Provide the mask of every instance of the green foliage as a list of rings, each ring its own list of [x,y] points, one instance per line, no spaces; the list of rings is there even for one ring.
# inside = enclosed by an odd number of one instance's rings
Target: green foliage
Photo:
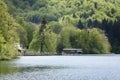
[[[35,29],[32,24],[28,23],[21,17],[16,17],[18,23],[22,26],[22,30],[19,30],[20,34],[19,38],[20,36],[20,43],[27,47],[29,47],[30,42],[31,42],[33,37],[33,33]]]
[[[16,48],[14,47],[14,43],[18,42],[19,40],[19,39],[17,31],[17,27],[21,27],[16,23],[15,23],[14,19],[11,17],[7,11],[6,6],[3,1],[0,1],[0,7],[1,5],[0,10],[1,10],[0,13],[0,59],[10,59],[16,57],[17,53],[18,53]]]
[[[59,34],[60,33],[62,29],[62,25],[60,23],[53,21],[49,23],[48,26],[49,29],[56,34]]]
[[[77,18],[76,17],[81,19],[82,18],[83,23],[84,23],[86,19],[92,18],[92,21],[97,20],[101,22],[101,20],[106,19],[111,20],[115,20],[118,15],[119,15],[120,11],[119,9],[120,7],[119,5],[120,1],[118,0],[111,1],[111,0],[106,1],[104,0],[99,1],[97,0],[83,0],[85,1],[79,0],[80,1],[76,0],[61,0],[63,1],[59,0],[55,1],[56,0],[27,0],[29,1],[21,0],[9,0],[11,1],[6,0],[4,1],[8,4],[9,8],[10,6],[9,11],[16,15],[24,16],[26,20],[37,23],[39,23],[42,17],[45,16],[46,16],[47,20],[52,21],[56,21],[60,19],[58,18],[64,17],[66,15],[73,15],[73,18]],[[13,10],[15,11],[12,11]]]
[[[57,35],[54,33],[50,31],[45,31],[45,38],[43,46],[43,52],[52,52],[50,53],[55,52],[56,52],[57,42]],[[41,36],[39,35],[39,31],[35,31],[32,42],[31,41],[29,49],[37,52],[41,50],[40,49],[41,43],[40,45],[41,41]]]
[[[93,28],[94,29],[80,30],[79,30],[75,28],[70,27],[66,27],[65,29],[64,27],[61,33],[61,37],[58,47],[58,51],[61,52],[63,48],[82,48],[84,53],[93,53],[91,54],[95,53],[99,54],[104,53],[110,53],[110,46],[107,38],[101,30]]]
[[[61,39],[57,42],[59,42],[57,48],[61,50],[62,48],[67,47],[76,47],[78,48],[83,46],[85,52],[86,50],[86,53],[98,53],[105,51],[106,54],[108,50],[107,48],[99,47],[97,47],[98,44],[98,42],[100,46],[104,46],[102,45],[104,44],[100,44],[102,40],[101,36],[98,35],[100,34],[104,37],[105,37],[104,33],[98,30],[91,29],[89,34],[90,36],[89,40],[88,37],[88,33],[83,30],[74,30],[72,26],[82,29],[92,28],[96,27],[101,29],[105,31],[105,33],[107,36],[111,45],[112,45],[112,52],[115,52],[120,53],[120,38],[118,34],[120,34],[120,9],[120,0],[75,0],[4,0],[6,3],[8,7],[8,10],[14,17],[19,16],[23,17],[24,19],[23,19],[16,18],[18,23],[23,27],[21,28],[17,28],[19,31],[20,42],[28,46],[31,41],[32,40],[32,43],[31,44],[35,43],[34,46],[36,44],[36,48],[38,44],[37,43],[38,41],[37,36],[34,37],[33,36],[33,29],[29,24],[24,21],[25,18],[25,20],[29,22],[37,23],[37,24],[41,22],[43,16],[45,16],[49,23],[48,25],[51,32],[60,37],[60,39],[62,35],[65,40],[66,41],[63,41],[64,45],[62,44],[61,43]],[[6,6],[2,6],[0,9],[1,10],[0,14],[4,14],[5,13],[1,11],[7,11]],[[2,36],[4,36],[7,32],[7,30],[5,30],[4,35],[2,32]],[[98,48],[96,49],[95,47],[94,50],[91,46],[97,46],[96,47]],[[75,38],[77,38],[78,37],[83,37],[83,39],[80,38],[80,40]],[[94,40],[99,40],[95,42],[97,43],[97,44],[91,44],[96,41]],[[4,22],[5,21],[3,17],[0,22],[2,21]],[[77,43],[79,43],[76,41],[80,41],[80,42],[79,46]],[[73,29],[65,28],[69,26],[69,27]],[[9,37],[5,36],[4,39],[8,38]],[[76,34],[80,34],[82,36],[80,36]],[[97,34],[98,38],[96,37],[94,38]],[[100,49],[100,48],[104,50],[102,51]],[[105,47],[108,43],[106,43]],[[15,22],[13,21],[14,22],[9,22],[11,23]],[[14,32],[9,32],[11,33],[15,32],[13,31]],[[36,34],[38,33],[34,34],[35,35],[38,35]],[[66,37],[66,38],[64,37],[65,35]],[[21,35],[24,34],[26,35]],[[32,36],[33,38],[33,41],[32,38]],[[81,43],[83,42],[84,44]],[[92,32],[93,30],[93,34]],[[23,40],[22,38],[23,36]]]
[[[40,49],[40,44],[39,35],[39,31],[35,31],[34,33],[32,42],[30,44],[29,49],[35,51],[39,51]]]
[[[79,19],[80,18],[73,18],[73,15],[67,15],[59,19],[59,23],[60,23],[64,26],[77,26]]]
[[[78,41],[78,45],[82,47],[85,53],[110,53],[110,46],[107,38],[101,30],[97,29],[93,28],[95,29],[89,29],[91,30],[88,29],[87,31],[83,30],[85,31],[81,31],[81,34],[80,32],[78,36],[80,36],[80,38],[76,41]]]
[[[1,43],[0,46],[1,51],[0,52],[0,60],[3,59],[1,60],[7,59],[11,59],[15,58],[18,54],[17,48],[15,48],[14,44],[4,43],[6,44]]]

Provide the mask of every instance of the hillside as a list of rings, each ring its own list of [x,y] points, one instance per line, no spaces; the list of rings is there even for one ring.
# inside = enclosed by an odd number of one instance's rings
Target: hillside
[[[85,53],[108,53],[111,45],[111,50],[109,51],[116,53],[120,53],[120,4],[120,0],[70,0],[1,0],[4,1],[7,6],[5,10],[6,10],[6,12],[13,16],[10,16],[15,19],[15,23],[19,24],[19,26],[21,26],[19,30],[19,40],[21,44],[24,44],[24,46],[30,49],[36,50],[39,51],[39,49],[40,45],[38,43],[40,42],[40,38],[39,34],[38,27],[36,27],[32,24],[36,24],[39,25],[42,21],[43,17],[45,17],[48,23],[47,24],[48,27],[46,32],[44,33],[46,34],[45,43],[49,46],[48,51],[56,52],[54,51],[60,52],[63,48],[67,47],[78,48],[83,48]],[[47,50],[44,45],[44,50],[47,51]],[[1,15],[3,14],[2,12]],[[110,41],[110,46],[109,44]]]
[[[112,20],[113,21],[119,18],[120,8],[120,4],[119,6],[120,1],[118,0],[99,0],[101,1],[95,0],[78,0],[80,1],[76,0],[46,0],[42,1],[44,0],[9,0],[11,1],[5,0],[9,8],[9,12],[14,15],[19,15],[25,17],[26,20],[29,21],[36,23],[39,23],[41,19],[41,17],[46,16],[47,20],[52,21],[57,21],[60,19],[58,18],[64,17],[68,15],[73,18],[78,18],[84,22],[85,22],[84,19],[90,20],[91,19],[93,20],[91,21],[98,20],[100,22],[104,19]]]

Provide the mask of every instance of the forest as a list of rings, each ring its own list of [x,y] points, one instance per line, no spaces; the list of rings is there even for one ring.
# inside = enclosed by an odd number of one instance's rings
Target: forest
[[[28,51],[32,51],[39,52],[40,50],[40,46],[41,46],[40,42],[42,38],[39,34],[40,32],[39,28],[40,28],[42,23],[42,19],[45,18],[47,23],[45,24],[45,28],[44,32],[45,36],[43,50],[45,52],[51,52],[49,53],[53,55],[56,53],[61,53],[63,48],[82,48],[85,55],[86,54],[100,54],[115,53],[119,54],[120,52],[120,5],[120,0],[0,0],[0,59],[11,59],[15,57],[19,54],[16,47],[14,47],[15,43],[19,43],[24,45],[24,47],[26,47]]]

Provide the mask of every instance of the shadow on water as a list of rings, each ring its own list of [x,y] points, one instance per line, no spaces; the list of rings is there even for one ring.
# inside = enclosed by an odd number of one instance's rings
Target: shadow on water
[[[28,72],[39,71],[43,71],[47,70],[48,72],[48,70],[59,69],[64,69],[66,67],[58,66],[29,66],[25,67],[21,67],[19,68],[19,72]]]
[[[34,66],[20,66],[19,64],[19,66],[11,62],[7,61],[0,61],[0,75],[15,74],[13,73],[21,72],[19,73],[26,72],[39,71],[49,70],[54,69],[62,69],[66,67],[58,66],[48,66],[44,65],[46,66],[42,65],[36,66],[38,65]]]
[[[0,75],[5,74],[3,75],[10,74],[20,71],[19,70],[16,66],[15,68],[15,64],[13,64],[7,61],[0,61]]]

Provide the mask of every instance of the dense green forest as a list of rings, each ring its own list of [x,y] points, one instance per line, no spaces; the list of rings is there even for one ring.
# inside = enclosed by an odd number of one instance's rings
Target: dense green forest
[[[21,42],[19,43],[24,44],[24,46],[30,50],[35,51],[39,51],[41,44],[40,46],[41,36],[38,34],[40,33],[39,29],[41,25],[40,26],[43,17],[45,17],[47,21],[45,32],[45,45],[43,49],[46,52],[61,52],[63,48],[83,48],[84,53],[110,53],[110,51],[116,53],[120,53],[120,4],[120,0],[1,0],[0,3],[0,10],[1,8],[0,15],[0,28],[1,32],[0,37],[1,42],[0,44],[0,50],[1,48],[0,54],[2,54],[6,55],[7,54],[2,52],[3,48],[2,47],[6,45],[8,45],[10,40],[6,38],[6,34],[8,36],[11,34],[16,34],[17,39],[16,42]],[[8,33],[9,29],[8,31],[6,27],[7,26],[11,27],[10,30],[17,33],[11,33],[13,32]],[[3,26],[6,31],[5,33],[2,29]],[[10,25],[10,26],[9,25],[8,21],[12,21]],[[2,42],[3,41],[7,42],[4,45]],[[13,18],[11,19],[6,19],[8,18]],[[7,17],[2,17],[2,16],[6,16]],[[14,40],[14,37],[10,37],[13,38]],[[7,50],[10,52],[12,51]],[[13,42],[10,43],[13,44]],[[14,28],[15,25],[15,30]]]
[[[0,59],[6,58],[4,59],[9,58],[7,59],[12,58],[17,54],[17,49],[15,48],[13,44],[15,43],[13,42],[18,42],[19,39],[17,31],[18,29],[22,31],[22,29],[20,25],[16,23],[14,19],[13,20],[12,15],[11,17],[7,11],[6,5],[1,1],[0,2]]]

